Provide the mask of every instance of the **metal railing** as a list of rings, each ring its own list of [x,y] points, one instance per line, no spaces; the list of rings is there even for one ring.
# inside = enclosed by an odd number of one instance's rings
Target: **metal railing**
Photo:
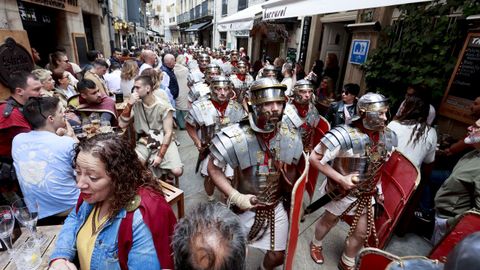
[[[177,16],[177,23],[179,24],[187,22],[210,16],[213,16],[213,0],[205,0],[200,4],[183,13]]]

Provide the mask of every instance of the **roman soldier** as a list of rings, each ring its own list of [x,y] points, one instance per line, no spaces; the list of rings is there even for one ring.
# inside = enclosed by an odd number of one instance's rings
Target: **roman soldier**
[[[338,126],[329,131],[311,153],[309,160],[311,165],[317,169],[327,177],[320,189],[321,197],[318,201],[324,200],[325,212],[320,218],[316,226],[315,235],[310,245],[311,258],[317,263],[321,264],[324,260],[322,249],[322,241],[331,228],[337,223],[340,218],[353,215],[353,220],[346,241],[346,247],[338,266],[342,270],[348,270],[353,269],[356,255],[364,245],[368,245],[368,240],[371,235],[376,238],[376,232],[374,220],[373,204],[377,201],[383,204],[383,197],[380,180],[380,172],[384,163],[388,160],[397,143],[397,138],[395,133],[386,127],[385,123],[387,119],[386,114],[389,108],[388,101],[383,95],[374,93],[367,93],[358,100],[357,109],[359,116],[349,125]]]
[[[285,86],[270,78],[264,78],[254,82],[249,91],[249,97],[252,108],[248,121],[225,128],[215,135],[210,148],[211,152],[211,158],[208,165],[208,172],[217,187],[228,197],[227,204],[234,207],[247,231],[250,246],[266,250],[262,269],[271,269],[283,263],[289,226],[288,215],[283,203],[289,200],[292,185],[297,178],[298,174],[296,167],[302,156],[303,148],[299,131],[291,128],[282,118],[284,108],[286,103]],[[223,167],[228,164],[236,170],[235,182],[230,182],[223,171]]]
[[[254,80],[252,76],[251,75],[247,73],[247,66],[245,62],[241,61],[239,61],[236,68],[237,68],[237,72],[231,75],[230,78],[233,84],[233,90],[235,91],[236,95],[236,99],[239,103],[243,103],[243,100],[245,96],[246,91],[247,91]]]
[[[205,73],[207,65],[210,64],[211,60],[209,55],[204,53],[201,53],[197,58],[198,65],[201,72],[204,73]]]
[[[210,84],[213,77],[218,76],[222,74],[222,70],[221,69],[218,65],[214,64],[208,64],[205,71],[205,81],[208,85]]]
[[[235,49],[234,49],[230,51],[230,59],[229,64],[231,65],[232,69],[232,70],[237,67],[239,60],[239,55],[237,50]]]
[[[231,82],[229,78],[224,76],[214,76],[210,85],[211,91],[210,98],[201,99],[194,102],[186,118],[186,129],[193,141],[199,152],[199,156],[196,168],[196,173],[201,168],[200,172],[205,179],[204,185],[209,201],[214,201],[214,185],[209,176],[208,177],[207,166],[209,158],[209,147],[215,134],[223,128],[239,122],[244,118],[246,118],[247,114],[239,103],[231,99],[234,95]],[[226,165],[223,171],[227,177],[233,178],[233,170],[230,166]]]
[[[289,118],[296,128],[300,130],[305,154],[310,154],[314,146],[318,144],[320,140],[330,128],[328,121],[320,115],[313,103],[313,96],[314,86],[309,80],[299,80],[294,86],[292,100],[291,98],[285,110],[285,116]],[[318,176],[318,170],[311,166],[308,175],[308,180],[306,189],[311,199],[313,195]]]
[[[272,65],[266,65],[266,66],[262,68],[261,77],[264,78],[270,77],[271,78],[277,79],[276,75],[276,71],[274,66]]]

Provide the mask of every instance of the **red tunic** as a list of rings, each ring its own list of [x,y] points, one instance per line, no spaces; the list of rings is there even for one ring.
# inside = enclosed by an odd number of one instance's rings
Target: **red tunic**
[[[13,138],[18,134],[27,132],[31,131],[31,127],[23,115],[17,107],[14,107],[10,115],[6,117],[3,114],[4,111],[7,104],[3,102],[0,106],[0,113],[3,115],[0,115],[0,156],[5,157],[11,157],[11,150]]]

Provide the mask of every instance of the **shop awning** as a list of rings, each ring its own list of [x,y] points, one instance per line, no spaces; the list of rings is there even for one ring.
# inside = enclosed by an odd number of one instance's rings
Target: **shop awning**
[[[251,30],[253,26],[255,15],[262,12],[262,4],[258,4],[249,7],[236,13],[226,17],[220,20],[217,25],[217,30],[222,32],[227,31],[234,31]]]
[[[269,1],[262,4],[263,10],[263,20],[268,20],[279,19],[303,16],[307,16],[330,13],[379,7],[423,2],[429,2],[432,0],[358,0],[354,1],[350,0],[275,0],[273,1]]]
[[[194,24],[192,25],[188,28],[183,31],[187,32],[191,32],[200,31],[206,28],[211,25],[211,22],[204,22],[202,23]]]

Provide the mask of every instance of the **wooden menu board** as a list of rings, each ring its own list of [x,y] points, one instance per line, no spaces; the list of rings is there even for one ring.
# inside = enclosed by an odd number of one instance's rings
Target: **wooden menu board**
[[[476,120],[470,114],[470,107],[476,97],[480,97],[480,33],[469,33],[466,40],[451,77],[440,108],[440,114],[459,121],[469,124],[473,123]]]

